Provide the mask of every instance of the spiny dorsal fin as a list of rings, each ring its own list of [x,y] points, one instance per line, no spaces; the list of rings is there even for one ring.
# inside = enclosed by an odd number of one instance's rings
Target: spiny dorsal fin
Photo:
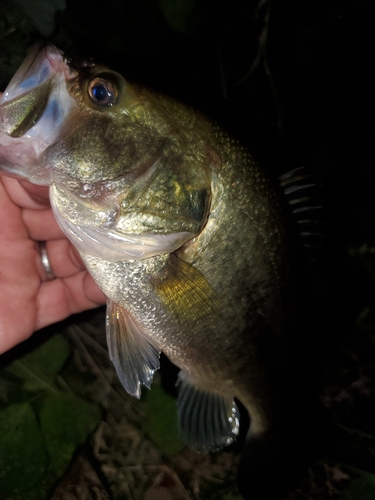
[[[211,391],[201,387],[199,383],[192,377],[181,371],[178,376],[177,386],[179,387],[179,393],[177,402],[178,406],[179,429],[182,437],[187,444],[198,451],[216,451],[231,444],[237,438],[239,431],[239,411],[232,397],[218,391]]]
[[[290,179],[293,179],[295,176],[296,172],[304,171],[304,167],[302,166],[291,170],[278,177],[279,181],[282,187],[284,184],[282,183],[287,183],[294,182]],[[306,175],[304,173],[303,177],[306,178]]]
[[[142,327],[123,307],[108,299],[107,304],[106,332],[110,358],[115,366],[117,374],[123,386],[128,393],[139,398],[141,394],[141,385],[143,384],[150,389],[154,373],[160,366],[159,356],[161,352],[154,341],[149,337]]]
[[[300,167],[290,171],[279,177],[280,184],[284,191],[288,202],[292,209],[293,218],[297,224],[297,229],[299,233],[306,256],[309,261],[316,261],[318,256],[323,250],[325,246],[326,231],[327,223],[322,219],[321,214],[323,210],[323,204],[321,200],[321,193],[319,188],[322,184],[314,174],[306,173],[304,167]]]

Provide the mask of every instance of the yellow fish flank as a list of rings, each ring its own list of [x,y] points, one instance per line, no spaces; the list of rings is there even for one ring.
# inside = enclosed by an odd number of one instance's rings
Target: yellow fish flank
[[[187,443],[199,450],[216,450],[234,441],[239,431],[239,414],[235,398],[243,404],[251,418],[250,437],[260,438],[277,434],[282,411],[284,333],[293,304],[292,254],[281,204],[271,182],[246,149],[198,112],[172,99],[127,81],[119,74],[105,67],[80,60],[68,60],[53,46],[36,46],[10,83],[0,102],[0,167],[8,174],[50,187],[51,201],[56,217],[66,235],[78,249],[89,271],[108,299],[106,328],[110,355],[123,385],[129,393],[139,397],[142,385],[150,387],[162,351],[180,369],[178,405],[180,430]]]

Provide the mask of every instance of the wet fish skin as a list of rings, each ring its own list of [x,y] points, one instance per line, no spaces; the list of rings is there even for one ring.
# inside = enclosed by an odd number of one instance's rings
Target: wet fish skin
[[[164,352],[181,370],[178,401],[181,432],[188,443],[197,449],[214,450],[232,442],[238,434],[239,414],[234,399],[240,400],[251,416],[250,435],[258,438],[276,435],[285,419],[282,415],[290,401],[288,382],[283,376],[285,362],[284,335],[293,309],[295,288],[293,256],[285,218],[277,190],[248,151],[198,112],[168,97],[128,82],[120,75],[105,67],[92,64],[77,69],[69,66],[54,48],[47,48],[45,56],[34,54],[35,60],[26,70],[26,76],[37,71],[45,58],[54,60],[48,82],[39,81],[48,91],[36,100],[39,105],[43,97],[44,111],[35,123],[55,127],[47,118],[52,106],[54,115],[62,117],[53,133],[48,133],[31,120],[17,120],[17,128],[25,132],[22,137],[8,139],[9,129],[2,127],[0,137],[0,163],[7,173],[28,178],[33,182],[49,184],[53,209],[62,228],[79,250],[88,270],[108,298],[107,332],[110,354],[125,388],[138,397],[142,385],[150,386],[154,372],[159,366],[159,352]],[[15,162],[14,151],[40,138],[42,145],[38,147],[28,170]],[[106,106],[89,96],[95,82],[106,82],[115,100]],[[30,117],[33,110],[22,113],[24,94],[11,98],[12,104],[19,107],[18,116]],[[11,114],[8,101],[0,103],[0,123],[7,123]]]

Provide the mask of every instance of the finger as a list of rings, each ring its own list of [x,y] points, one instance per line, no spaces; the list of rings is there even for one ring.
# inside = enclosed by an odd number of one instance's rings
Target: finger
[[[29,233],[30,238],[37,241],[43,241],[66,238],[55,218],[51,208],[42,210],[28,209],[22,210],[22,216]]]
[[[0,292],[1,296],[0,305],[0,354],[29,337],[34,330],[37,314],[35,302],[40,286],[40,277],[37,269],[33,263],[39,257],[35,242],[25,239],[16,239],[8,238],[5,245],[0,246]],[[12,228],[14,232],[17,225],[17,219],[14,219]],[[2,232],[5,236],[4,226],[2,223]],[[0,201],[2,197],[0,193]]]
[[[40,289],[38,296],[38,302],[39,306],[36,327],[36,329],[39,329],[68,317],[73,314],[97,307],[101,305],[105,304],[106,298],[87,271],[86,270],[64,279],[57,279],[42,283]]]
[[[51,268],[56,278],[66,278],[86,269],[78,253],[68,239],[64,238],[62,239],[46,241],[46,249]]]
[[[0,222],[2,242],[2,245],[0,249],[0,255],[2,249],[6,254],[8,250],[3,248],[5,241],[13,242],[16,234],[18,240],[27,239],[28,237],[27,230],[24,225],[22,218],[22,213],[20,208],[12,202],[10,195],[4,184],[5,178],[1,177],[0,180],[0,211],[1,217]]]
[[[36,323],[35,303],[31,300],[22,304],[22,311],[20,311],[19,305],[17,308],[13,307],[13,303],[5,304],[4,309],[0,304],[0,355],[7,351],[16,345],[22,342],[31,336],[34,331],[33,325]]]
[[[42,186],[33,184],[30,182],[26,180],[20,180],[19,182],[22,187],[33,197],[37,200],[41,200],[42,202],[48,200],[49,200],[49,186]]]
[[[22,315],[20,312],[18,304],[15,300],[5,305],[0,302],[0,355],[13,347],[29,338],[34,331],[55,323],[68,317],[72,314],[97,307],[105,304],[106,298],[87,271],[82,271],[77,274],[64,280],[58,279],[43,283],[38,287],[29,290],[30,299],[22,302]],[[34,305],[37,300],[37,309]]]
[[[15,204],[22,208],[35,209],[43,210],[50,206],[48,194],[48,187],[34,186],[26,181],[22,181],[23,185],[16,179],[4,176],[2,176],[3,183],[10,197]],[[38,195],[34,194],[38,191]]]

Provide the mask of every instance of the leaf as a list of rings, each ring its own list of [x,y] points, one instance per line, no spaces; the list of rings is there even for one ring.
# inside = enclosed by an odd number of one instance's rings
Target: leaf
[[[375,497],[375,475],[367,472],[364,472],[361,476],[352,480],[346,490],[342,492],[341,499],[344,500],[373,500]]]
[[[84,443],[88,436],[95,428],[100,418],[99,408],[70,392],[62,391],[61,387],[67,388],[60,374],[70,355],[70,344],[62,335],[55,335],[29,353],[13,361],[0,372],[0,387],[4,387],[2,403],[8,405],[0,414],[0,423],[4,439],[0,439],[0,498],[12,500],[40,500],[65,471],[78,447]]]
[[[70,354],[70,345],[62,335],[54,335],[45,342],[30,352],[19,359],[14,361],[6,367],[5,371],[19,378],[24,380],[23,391],[38,392],[47,390],[53,392],[57,390],[54,386],[54,377],[62,368]]]
[[[56,334],[43,343],[40,347],[22,357],[22,363],[28,368],[35,373],[49,378],[57,374],[61,369],[65,363],[70,353],[70,346],[67,340],[62,335]]]
[[[60,393],[51,395],[45,399],[39,413],[41,427],[43,432],[47,448],[54,468],[57,474],[62,474],[65,470],[78,446],[82,445],[97,425],[100,419],[100,409],[95,405],[87,402],[71,393]]]
[[[0,491],[2,500],[11,500],[41,498],[38,494],[34,497],[31,493],[34,489],[39,489],[48,466],[48,455],[43,436],[40,429],[34,409],[27,403],[12,405],[0,411],[0,427],[1,431],[0,452]]]
[[[159,450],[169,455],[172,455],[180,451],[184,446],[179,436],[177,425],[177,407],[175,399],[165,392],[160,385],[154,383],[151,390],[145,393],[145,402],[147,406],[147,414],[146,418],[147,424],[147,431],[151,438],[155,443]]]

